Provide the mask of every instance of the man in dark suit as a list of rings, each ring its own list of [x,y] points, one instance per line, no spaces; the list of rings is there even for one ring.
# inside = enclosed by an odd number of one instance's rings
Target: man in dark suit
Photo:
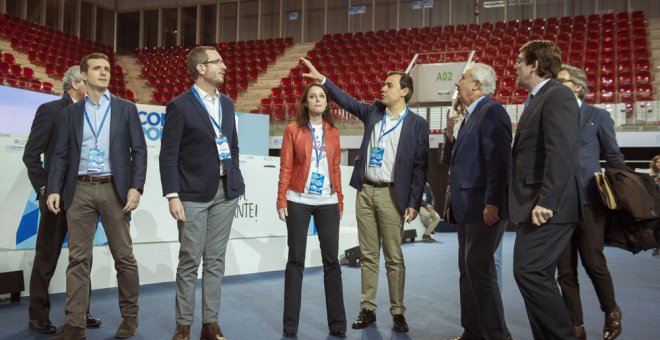
[[[464,329],[460,340],[505,339],[508,335],[497,278],[494,255],[508,223],[507,198],[507,184],[512,136],[510,119],[504,107],[490,98],[495,89],[496,74],[492,67],[484,64],[473,64],[468,66],[462,76],[456,83],[458,98],[466,108],[458,136],[454,137],[454,119],[447,114],[443,163],[449,166],[450,180],[450,221],[455,221],[457,225],[459,246],[459,275],[461,311],[461,323]]]
[[[217,322],[221,296],[221,281],[224,275],[226,249],[239,196],[244,194],[245,186],[239,166],[239,149],[233,102],[216,88],[223,83],[227,68],[221,56],[212,46],[197,46],[188,53],[188,68],[194,81],[193,87],[172,100],[166,107],[166,117],[161,140],[160,169],[163,194],[167,197],[170,213],[178,223],[180,248],[176,279],[176,326],[173,339],[189,339],[194,313],[197,272],[203,255],[204,259],[202,278],[202,339],[225,339]]]
[[[68,106],[81,100],[86,92],[86,87],[81,78],[79,66],[72,66],[66,71],[62,80],[64,93],[62,98],[40,105],[36,113],[24,152],[23,161],[27,168],[30,181],[38,196],[40,212],[40,218],[35,251],[35,256],[30,278],[30,285],[29,330],[38,333],[54,333],[56,328],[49,319],[50,305],[48,290],[50,282],[55,271],[67,230],[66,214],[54,214],[49,211],[46,205],[46,188],[52,157],[57,141],[62,110]],[[98,327],[102,323],[100,319],[93,318],[90,314],[88,304],[86,316],[86,327]],[[44,160],[40,160],[43,154]]]
[[[115,337],[124,338],[134,336],[137,326],[139,283],[137,263],[133,254],[130,232],[131,211],[137,208],[146,177],[147,151],[144,134],[135,104],[112,95],[108,90],[110,79],[110,64],[107,56],[100,53],[91,53],[82,58],[80,65],[81,75],[87,86],[87,94],[83,100],[66,108],[63,113],[47,188],[49,210],[56,214],[66,212],[69,228],[68,235],[69,261],[66,284],[67,296],[65,305],[66,325],[54,340],[85,338],[85,315],[89,300],[89,286],[94,234],[100,217],[115,264],[119,294],[119,304],[123,320],[116,333]]]
[[[318,71],[308,60],[301,58],[311,73],[302,75],[325,85],[331,98],[340,106],[364,122],[364,134],[359,153],[356,159],[350,185],[358,190],[356,202],[356,212],[361,258],[361,310],[357,319],[351,326],[355,329],[364,328],[376,321],[375,311],[378,282],[380,250],[382,245],[389,287],[390,311],[393,317],[393,331],[407,332],[409,328],[404,316],[405,311],[404,298],[405,268],[401,245],[404,222],[410,222],[416,218],[419,210],[426,178],[429,146],[428,121],[409,110],[407,103],[413,94],[413,80],[408,74],[401,72],[390,72],[381,89],[381,99],[369,104],[358,101],[341,90]]]
[[[518,123],[512,148],[511,173],[509,181],[509,217],[518,227],[514,250],[514,275],[524,300],[534,339],[576,339],[565,305],[558,289],[555,275],[558,258],[570,239],[581,214],[578,190],[579,175],[578,148],[579,113],[577,103],[571,91],[554,79],[559,71],[561,64],[561,52],[554,42],[543,40],[526,42],[521,48],[516,63],[518,86],[527,89],[530,93]]]
[[[578,253],[584,267],[593,285],[600,303],[601,310],[605,313],[605,324],[603,328],[603,340],[615,340],[621,333],[621,311],[616,302],[613,284],[603,251],[604,247],[604,228],[607,214],[607,210],[603,204],[598,191],[594,174],[601,171],[599,157],[603,155],[609,168],[627,169],[616,139],[613,120],[608,112],[583,102],[588,89],[587,77],[583,70],[563,64],[556,79],[570,89],[577,99],[580,110],[580,173],[581,177],[580,194],[583,205],[583,219],[578,225],[569,244],[560,256],[558,264],[558,281],[578,339],[586,339],[579,288],[577,263]]]

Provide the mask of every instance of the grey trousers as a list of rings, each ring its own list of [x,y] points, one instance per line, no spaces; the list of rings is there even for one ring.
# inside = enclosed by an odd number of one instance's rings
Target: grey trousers
[[[179,221],[178,225],[180,246],[179,259],[176,276],[176,325],[191,325],[194,319],[195,299],[195,291],[199,265],[203,257],[202,290],[202,323],[217,322],[221,299],[221,283],[225,269],[225,253],[237,204],[239,198],[229,199],[225,198],[223,181],[221,180],[215,197],[210,202],[193,202],[183,201],[182,204],[186,218],[185,222]]]

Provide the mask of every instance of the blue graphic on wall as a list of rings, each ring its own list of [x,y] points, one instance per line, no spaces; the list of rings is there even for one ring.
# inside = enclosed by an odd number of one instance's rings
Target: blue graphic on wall
[[[308,235],[315,235],[317,234],[317,230],[314,219],[314,216],[311,216],[308,229]]]
[[[31,190],[16,234],[16,249],[34,249],[36,245],[38,226],[40,217],[39,202],[36,198],[36,192]],[[100,219],[98,222],[97,229],[94,239],[94,245],[107,245],[107,238],[102,227]],[[63,246],[67,244],[67,239],[65,238]]]

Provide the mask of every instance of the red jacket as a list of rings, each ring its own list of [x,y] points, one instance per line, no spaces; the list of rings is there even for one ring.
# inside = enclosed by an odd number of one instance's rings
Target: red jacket
[[[288,125],[284,132],[280,160],[280,173],[278,186],[277,207],[278,209],[287,207],[287,201],[286,196],[287,190],[303,193],[308,177],[311,160],[312,146],[312,137],[311,132],[307,126],[301,127],[295,122]],[[339,211],[343,212],[343,197],[341,183],[340,160],[341,157],[339,135],[338,129],[330,126],[327,122],[323,121],[324,133],[324,142],[327,155],[329,170],[329,178],[332,191],[337,195],[339,207]]]

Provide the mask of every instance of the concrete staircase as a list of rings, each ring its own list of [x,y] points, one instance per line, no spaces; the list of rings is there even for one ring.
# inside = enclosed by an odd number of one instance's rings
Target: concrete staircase
[[[654,100],[660,100],[660,95],[659,91],[660,87],[660,18],[652,18],[647,20],[648,24],[649,40],[651,56],[651,60],[650,60],[652,67],[651,73],[653,76]]]
[[[49,82],[53,84],[53,92],[58,95],[61,95],[63,92],[61,79],[57,79],[53,78],[46,74],[46,70],[45,67],[33,64],[29,59],[28,55],[24,53],[20,52],[16,50],[11,47],[11,42],[0,37],[0,50],[4,53],[8,53],[12,54],[16,58],[16,63],[24,67],[28,67],[34,69],[34,77],[42,82]]]
[[[122,68],[123,72],[126,89],[132,91],[135,97],[135,102],[138,103],[150,104],[152,100],[152,96],[154,87],[148,84],[141,74],[142,67],[139,63],[135,55],[121,55],[117,54],[114,61]]]
[[[298,65],[300,58],[306,56],[307,52],[313,49],[315,42],[309,43],[300,43],[286,49],[285,53],[277,58],[275,62],[269,66],[265,73],[260,74],[256,82],[249,85],[246,91],[239,93],[236,103],[236,111],[243,112],[248,112],[259,107],[261,99],[267,97],[270,93],[271,88],[278,86],[281,78],[286,76],[290,73],[290,69]]]

